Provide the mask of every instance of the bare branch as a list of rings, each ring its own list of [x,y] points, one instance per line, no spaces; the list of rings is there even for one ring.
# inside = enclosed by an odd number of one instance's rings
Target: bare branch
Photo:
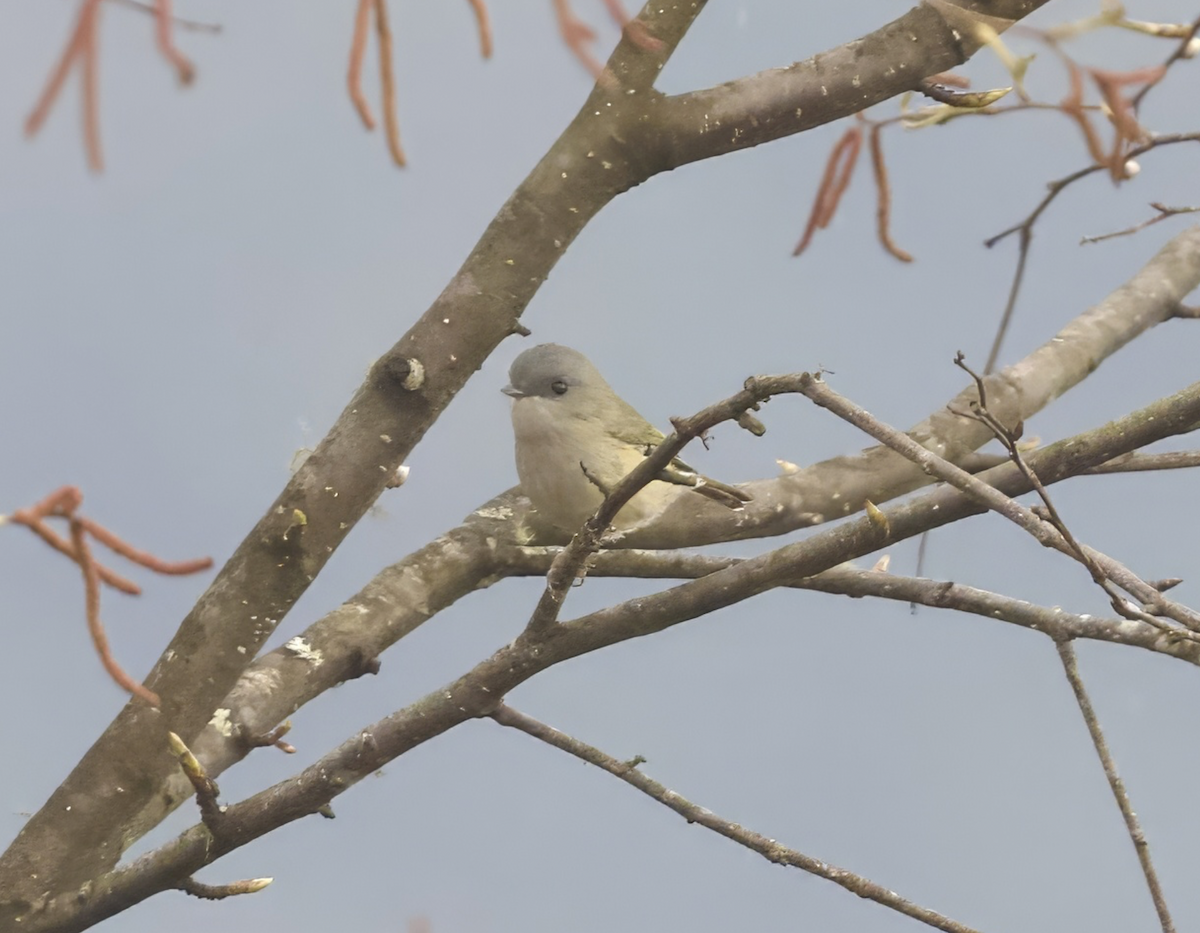
[[[1200,451],[1178,451],[1158,454],[1132,453],[1109,461],[1088,471],[1091,474],[1100,474],[1180,469],[1200,466]]]
[[[1162,614],[1194,630],[1200,631],[1200,614],[1167,599],[1116,561],[1076,542],[1060,518],[1054,512],[1049,521],[982,481],[918,444],[908,436],[875,419],[860,407],[843,398],[822,382],[811,378],[803,382],[801,391],[813,401],[854,425],[920,466],[925,471],[958,489],[978,503],[1012,521],[1045,546],[1059,551],[1081,562],[1112,597],[1114,608],[1123,614],[1135,613],[1136,617],[1153,624],[1161,624],[1148,613]],[[1022,457],[1016,456],[1016,465],[1025,479],[1023,488],[1038,490],[1048,504],[1049,498],[1037,474]],[[1144,608],[1139,610],[1106,586],[1109,580],[1144,602]],[[982,398],[977,408],[987,400]]]
[[[1057,644],[1058,654],[1084,720],[1135,849],[1160,922],[1163,933],[1174,933],[1175,928],[1166,904],[1163,893],[1151,860],[1148,843],[1118,773],[1084,684],[1079,674],[1074,650],[1070,641],[1062,641]]]
[[[732,151],[738,151],[856,113],[898,94],[918,88],[921,80],[960,65],[986,42],[984,27],[993,37],[1044,4],[1041,0],[1001,0],[963,5],[944,0],[921,3],[895,21],[866,36],[804,62],[747,76],[715,87],[665,98],[658,103],[654,119],[644,128],[650,146],[661,154],[667,169]]]
[[[854,894],[949,933],[972,933],[972,929],[930,909],[922,907],[859,875],[796,851],[695,804],[643,774],[638,768],[639,759],[622,762],[593,747],[532,718],[502,703],[490,716],[498,723],[520,731],[608,772],[684,818],[691,824],[703,826],[759,854],[772,863],[798,868],[839,885]]]
[[[97,880],[86,898],[66,897],[49,900],[41,912],[24,917],[21,928],[34,933],[75,927],[82,917],[92,923],[152,894],[178,885],[180,879],[261,835],[327,806],[331,800],[400,755],[467,720],[491,714],[509,691],[552,665],[606,646],[660,631],[875,550],[881,542],[880,529],[864,517],[657,594],[602,610],[558,626],[546,640],[522,639],[504,647],[462,676],[357,734],[295,776],[225,809],[216,841],[206,827],[193,827],[167,846]],[[1037,452],[1031,460],[1044,482],[1053,483],[1117,455],[1200,425],[1200,382],[1184,392],[1117,421],[1085,438],[1073,438]],[[898,540],[981,511],[980,507],[957,490],[945,488],[888,510],[889,540]],[[1002,493],[1015,494],[1028,484],[1013,464],[993,470],[987,479]]]
[[[25,905],[46,897],[45,879],[67,892],[114,865],[133,834],[131,826],[175,771],[161,740],[163,720],[190,745],[277,626],[467,379],[514,328],[527,303],[590,218],[618,194],[675,165],[773,139],[840,117],[914,85],[922,77],[954,66],[979,46],[970,28],[982,16],[998,17],[997,30],[1041,5],[1037,1],[992,0],[965,8],[940,0],[926,4],[876,34],[795,69],[762,74],[718,89],[666,99],[640,90],[649,87],[704,5],[646,5],[639,16],[659,46],[648,50],[626,31],[607,65],[622,85],[618,95],[598,85],[567,130],[504,205],[442,294],[393,347],[382,354],[320,445],[289,481],[189,614],[146,681],[164,700],[162,718],[130,705],[94,745],[0,861],[0,926]],[[69,852],[48,844],[69,800],[74,844]],[[359,670],[370,654],[343,663]],[[298,654],[284,654],[287,664],[305,664]],[[188,656],[187,670],[169,659]]]
[[[1029,252],[1032,241],[1033,228],[1039,218],[1061,192],[1075,182],[1104,169],[1105,164],[1097,163],[1072,173],[1047,185],[1047,193],[1034,209],[1023,221],[985,240],[985,246],[992,248],[1002,240],[1015,233],[1019,235],[1018,260],[1003,313],[984,368],[985,373],[992,372],[1001,351],[1022,285]],[[1131,150],[1127,155],[1131,158],[1135,158],[1161,146],[1184,142],[1200,142],[1200,133],[1185,133],[1154,137],[1149,143]]]
[[[858,598],[871,597],[962,612],[1039,631],[1054,639],[1088,639],[1153,651],[1200,667],[1200,636],[1186,629],[1169,629],[1138,620],[1071,613],[1059,607],[1045,607],[955,582],[903,576],[840,565],[820,573],[787,582],[784,586]],[[696,579],[740,563],[745,559],[669,551],[604,551],[595,558],[589,570],[590,576],[651,579]],[[542,576],[548,568],[553,555],[542,548],[518,548],[505,550],[505,572],[514,575]]]

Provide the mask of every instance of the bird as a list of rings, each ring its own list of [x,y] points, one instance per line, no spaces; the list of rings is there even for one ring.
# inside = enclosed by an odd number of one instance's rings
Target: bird
[[[501,391],[511,397],[516,464],[522,490],[540,516],[562,531],[574,533],[592,516],[610,491],[665,437],[615,392],[592,363],[581,352],[549,342],[523,351],[510,366],[509,383]],[[752,498],[745,490],[704,477],[677,457],[618,512],[612,526],[618,533],[628,533],[653,522],[668,507],[682,498],[687,504],[701,508],[706,498],[736,511]]]

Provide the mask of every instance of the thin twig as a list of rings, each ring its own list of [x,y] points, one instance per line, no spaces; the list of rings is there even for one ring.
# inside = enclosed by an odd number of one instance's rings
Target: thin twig
[[[502,703],[489,714],[499,724],[516,729],[608,772],[681,816],[690,823],[705,827],[759,854],[772,863],[800,869],[830,881],[859,896],[949,933],[972,933],[972,928],[910,901],[862,876],[801,853],[729,820],[721,818],[708,809],[695,804],[643,774],[637,767],[645,760],[639,757],[624,762],[524,714]]]
[[[1165,615],[1194,630],[1200,629],[1200,615],[1188,608],[1168,600],[1118,562],[1066,538],[1058,527],[999,491],[924,447],[905,434],[880,421],[830,388],[826,383],[802,373],[802,394],[863,431],[916,464],[929,474],[951,485],[978,503],[1017,524],[1045,546],[1055,549],[1084,564],[1094,576],[1112,581],[1145,604],[1147,609],[1140,609],[1124,598],[1113,595],[1112,604],[1119,613],[1165,627],[1165,623],[1154,619],[1150,612]]]
[[[1174,933],[1175,929],[1160,885],[1152,863],[1148,843],[1118,773],[1084,684],[1079,674],[1075,652],[1070,641],[1059,641],[1057,647],[1059,656],[1098,755],[1101,761],[1104,772],[1121,813],[1141,866],[1164,933]]]
[[[1104,591],[1117,612],[1128,617],[1154,621],[1148,612],[1164,614],[1195,631],[1200,631],[1200,614],[1164,598],[1159,590],[1152,587],[1117,562],[1078,542],[1053,503],[1046,488],[1022,454],[1018,442],[1021,432],[1020,425],[1015,429],[1005,425],[988,410],[985,380],[968,366],[960,351],[954,362],[974,379],[979,397],[967,415],[986,425],[1008,452],[1009,457],[1042,500],[1046,519],[1058,532],[1067,546],[1065,552],[1072,556],[1088,570],[1093,579]],[[1144,609],[1133,608],[1116,587],[1124,589],[1144,602]]]
[[[217,34],[223,32],[223,26],[218,23],[203,22],[187,19],[171,14],[171,22],[175,27],[189,31],[203,32],[213,34]],[[150,15],[158,16],[157,9],[151,0],[110,0],[110,2],[116,2],[122,5]]]
[[[984,368],[985,375],[993,372],[1011,320],[1022,284],[1032,237],[1033,225],[1061,192],[1076,181],[1106,168],[1104,164],[1093,164],[1049,183],[1047,193],[1030,214],[1021,222],[985,240],[984,245],[990,248],[1014,233],[1019,234],[1019,250],[1017,266],[1010,288],[1008,298]],[[1127,153],[1128,158],[1135,158],[1162,146],[1183,142],[1200,141],[1200,132],[1194,132],[1153,137],[1150,142]]]
[[[1186,207],[1170,207],[1157,202],[1151,202],[1150,206],[1156,210],[1158,214],[1125,229],[1101,235],[1085,236],[1080,241],[1081,245],[1095,243],[1118,237],[1131,235],[1173,216],[1190,213],[1200,212],[1200,206]]]

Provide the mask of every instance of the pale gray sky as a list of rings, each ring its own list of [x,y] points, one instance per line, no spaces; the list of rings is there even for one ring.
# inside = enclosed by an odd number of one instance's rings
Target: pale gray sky
[[[294,450],[316,443],[370,365],[436,296],[499,206],[574,114],[590,83],[557,39],[549,0],[493,3],[496,56],[480,62],[467,2],[393,4],[401,125],[411,167],[395,169],[379,135],[364,132],[344,93],[352,4],[177,2],[179,15],[223,23],[221,36],[179,32],[178,43],[199,67],[195,86],[182,91],[152,47],[150,19],[116,4],[105,8],[100,75],[106,173],[87,173],[80,136],[76,77],[35,141],[20,130],[75,16],[68,0],[12,0],[0,9],[0,341],[0,512],[26,505],[64,482],[83,487],[86,513],[162,557],[228,556],[284,484]],[[647,756],[646,773],[720,814],[984,930],[1153,929],[1155,919],[1131,848],[1048,640],[995,622],[817,594],[778,593],[564,665],[513,692],[513,705],[619,757]],[[987,251],[980,242],[1028,213],[1050,180],[1086,164],[1079,132],[1060,114],[1042,112],[886,135],[896,240],[919,260],[902,267],[874,242],[874,195],[865,161],[836,221],[799,260],[790,256],[839,125],[676,171],[622,195],[581,234],[524,316],[535,337],[584,350],[622,394],[659,425],[733,393],[748,374],[828,367],[834,387],[898,427],[916,423],[963,386],[956,349],[981,365],[1014,268],[1015,242]],[[802,873],[781,869],[671,814],[610,777],[520,735],[481,721],[424,745],[335,801],[336,821],[307,819],[242,849],[200,875],[209,882],[274,875],[267,892],[214,905],[163,894],[107,923],[105,931],[324,930],[334,921],[381,933],[425,915],[436,933],[606,933],[611,930],[916,929],[912,922]],[[125,702],[103,673],[86,638],[77,571],[19,529],[0,532],[0,616],[7,620],[0,684],[6,716],[0,843],[12,837]],[[516,481],[504,385],[507,366],[527,342],[511,339],[473,379],[411,458],[412,479],[357,528],[271,642],[286,640],[392,563]],[[1160,657],[1086,644],[1080,659],[1182,930],[1200,923],[1194,876],[1200,821],[1185,792],[1200,763],[1187,712],[1200,706],[1196,672]],[[1148,201],[1197,204],[1195,146],[1151,153],[1136,180],[1117,189],[1097,175],[1064,194],[1042,221],[1004,362],[1018,359],[1133,274],[1186,220],[1088,248],[1078,238],[1127,226],[1149,215]],[[260,752],[221,779],[223,798],[236,801],[292,773],[359,728],[456,676],[519,632],[538,591],[537,581],[506,581],[451,608],[384,656],[382,673],[341,687],[293,716],[296,757]],[[660,89],[679,92],[800,59],[873,29],[909,8],[893,0],[841,5],[712,0],[664,73]],[[1149,577],[1195,576],[1200,517],[1194,473],[1085,479],[1055,492],[1077,535]],[[1085,573],[992,516],[934,534],[926,573],[1078,611],[1106,612]],[[1146,335],[1026,427],[1051,441],[1131,411],[1196,379],[1196,325],[1178,321]],[[773,475],[777,456],[803,464],[865,446],[866,440],[804,401],[781,398],[767,407],[765,439],[726,429],[688,459],[730,481]],[[140,600],[105,594],[104,615],[116,655],[141,677],[212,575],[166,580],[138,572]],[[1153,93],[1143,116],[1154,131],[1195,130],[1195,63]],[[1128,67],[1161,61],[1170,46],[1123,32],[1081,44],[1091,63]],[[593,579],[570,595],[569,617],[652,586]],[[1168,1],[1130,6],[1140,19],[1191,20],[1195,6]],[[1032,84],[1046,100],[1062,96],[1060,67],[1042,52]],[[576,10],[599,26],[601,55],[617,38],[598,2],[576,0]],[[983,86],[1005,83],[995,59],[985,52],[964,69]],[[1051,2],[1035,23],[1090,15],[1093,2]],[[196,820],[187,806],[152,841],[160,842]],[[913,572],[914,546],[892,549],[893,571]],[[1190,580],[1176,592],[1194,606],[1200,593]]]

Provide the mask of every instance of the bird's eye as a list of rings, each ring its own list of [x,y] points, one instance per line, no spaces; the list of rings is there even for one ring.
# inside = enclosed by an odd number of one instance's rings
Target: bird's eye
[[[551,387],[555,394],[562,395],[566,393],[568,389],[567,383],[560,379],[552,382]]]

